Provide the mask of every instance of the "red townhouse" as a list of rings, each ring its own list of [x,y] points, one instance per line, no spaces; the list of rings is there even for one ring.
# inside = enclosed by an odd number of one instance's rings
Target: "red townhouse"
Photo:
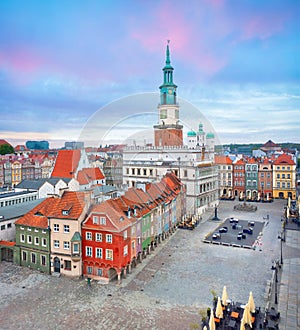
[[[130,267],[131,257],[131,250],[130,248],[131,240],[130,236],[132,223],[120,208],[115,200],[108,200],[100,204],[93,205],[88,216],[82,225],[82,246],[83,272],[84,276],[98,280],[104,280],[108,281],[117,278],[120,283],[122,274],[125,278],[127,271]]]

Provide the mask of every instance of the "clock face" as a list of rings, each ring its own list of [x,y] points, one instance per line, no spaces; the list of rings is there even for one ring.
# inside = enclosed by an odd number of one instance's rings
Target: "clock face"
[[[172,94],[172,90],[170,88],[168,91],[169,94]]]

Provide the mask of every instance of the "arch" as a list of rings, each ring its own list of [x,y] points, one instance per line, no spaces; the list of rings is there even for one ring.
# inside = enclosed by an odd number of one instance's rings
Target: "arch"
[[[1,257],[1,261],[13,262],[13,249],[8,247],[2,247],[1,250],[1,254],[0,252]]]
[[[108,274],[109,281],[114,281],[112,280],[117,279],[118,275],[117,270],[115,268],[111,267],[110,269],[109,267]]]
[[[54,272],[60,273],[60,267],[61,269],[60,260],[58,257],[55,257],[54,260],[54,265],[53,263],[54,268]]]

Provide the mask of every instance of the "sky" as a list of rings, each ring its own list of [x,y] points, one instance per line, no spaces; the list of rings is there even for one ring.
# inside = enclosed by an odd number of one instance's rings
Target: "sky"
[[[300,142],[300,0],[171,0],[106,0],[60,0],[28,1],[0,0],[0,137],[14,145],[23,144],[28,140],[48,140],[51,147],[62,147],[65,141],[83,140],[89,133],[94,136],[89,140],[99,144],[110,142],[120,143],[135,134],[142,135],[157,123],[157,108],[167,41],[170,39],[171,63],[174,68],[174,81],[178,87],[177,93],[181,107],[179,116],[187,129],[197,129],[199,121],[205,121],[204,130],[216,132],[222,143],[264,143],[270,139],[275,142]]]

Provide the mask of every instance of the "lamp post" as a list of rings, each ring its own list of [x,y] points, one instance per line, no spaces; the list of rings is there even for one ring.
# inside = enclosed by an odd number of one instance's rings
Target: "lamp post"
[[[275,299],[274,303],[277,304],[278,304],[278,295],[277,291],[278,279],[278,262],[276,259],[273,264],[271,269],[274,270],[275,270]]]

